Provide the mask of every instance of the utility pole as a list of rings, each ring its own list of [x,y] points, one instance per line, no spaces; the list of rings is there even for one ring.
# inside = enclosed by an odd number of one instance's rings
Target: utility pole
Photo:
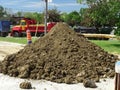
[[[48,11],[48,0],[45,0],[45,25],[44,32],[45,36],[47,32],[47,23]]]

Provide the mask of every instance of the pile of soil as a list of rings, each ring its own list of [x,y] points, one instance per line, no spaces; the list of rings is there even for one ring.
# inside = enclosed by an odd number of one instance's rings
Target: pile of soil
[[[117,56],[110,54],[102,49],[98,46],[94,44],[87,40],[84,36],[80,35],[79,36],[66,24],[62,23],[58,23],[58,24],[54,26],[50,32],[48,34],[29,45],[25,46],[25,48],[24,49],[19,51],[18,53],[10,55],[5,58],[5,60],[0,63],[0,72],[7,74],[11,76],[23,78],[38,79],[44,79],[49,80],[54,82],[65,83],[76,83],[83,82],[83,80],[87,79],[91,79],[95,81],[99,81],[100,78],[109,77],[114,77],[114,68],[116,60],[118,60]]]

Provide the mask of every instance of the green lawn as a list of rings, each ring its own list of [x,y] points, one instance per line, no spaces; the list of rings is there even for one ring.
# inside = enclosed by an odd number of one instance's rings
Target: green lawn
[[[105,40],[92,40],[90,41],[96,44],[102,48],[106,51],[110,52],[108,53],[120,54],[120,41],[116,40],[107,40],[109,41]],[[27,40],[26,37],[17,38],[13,37],[5,37],[7,38],[3,37],[0,37],[0,41],[5,41],[18,43],[23,44],[27,44]],[[33,37],[32,39],[33,43],[37,38]]]
[[[120,54],[120,41],[116,40],[107,40],[109,41],[105,40],[91,40],[91,41],[99,46],[104,49],[104,50],[110,52],[108,53]]]
[[[27,40],[26,37],[19,37],[21,38],[15,37],[0,37],[0,41],[2,41],[13,42],[23,44],[27,44]],[[34,41],[38,38],[32,38],[32,41]]]

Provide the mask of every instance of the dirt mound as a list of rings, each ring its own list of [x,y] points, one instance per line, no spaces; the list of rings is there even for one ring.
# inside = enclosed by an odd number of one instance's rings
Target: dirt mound
[[[40,79],[44,79],[49,80],[54,82],[65,83],[74,83],[83,82],[84,79],[91,79],[99,82],[99,78],[108,77],[113,77],[114,75],[114,66],[117,59],[117,57],[111,54],[109,54],[99,47],[89,41],[81,35],[78,36],[75,32],[70,29],[68,25],[61,23],[59,23],[53,27],[51,31],[46,35],[30,45],[28,45],[22,50],[15,54],[7,56],[4,61],[0,64],[0,72],[7,74],[11,76],[23,78]]]

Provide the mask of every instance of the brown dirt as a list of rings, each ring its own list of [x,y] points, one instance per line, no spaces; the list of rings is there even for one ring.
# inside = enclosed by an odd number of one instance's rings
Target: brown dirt
[[[25,81],[25,82],[20,83],[20,85],[19,85],[21,89],[32,89],[32,87],[31,82],[29,82]]]
[[[85,38],[81,35],[78,36],[75,32],[70,29],[68,25],[62,23],[58,23],[58,24],[54,26],[50,32],[46,35],[30,45],[25,46],[24,49],[19,51],[18,53],[7,56],[1,64],[0,62],[0,72],[7,74],[11,76],[23,78],[40,79],[44,79],[60,83],[77,83],[82,82],[86,79],[91,79],[95,81],[99,81],[99,78],[108,77],[114,77],[114,66],[117,59],[118,61],[118,57],[111,54],[109,54],[102,49],[96,45],[90,42]]]
[[[87,79],[89,80],[84,80],[83,84],[86,88],[90,87],[91,88],[97,88],[97,87],[94,81],[92,80]]]

